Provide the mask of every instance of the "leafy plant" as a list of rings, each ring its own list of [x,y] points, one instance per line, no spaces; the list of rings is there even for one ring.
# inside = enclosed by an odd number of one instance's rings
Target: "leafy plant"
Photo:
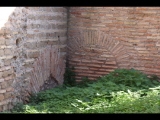
[[[74,67],[68,68],[70,67],[66,67],[66,70],[64,76],[64,83],[65,85],[74,86],[76,84],[75,73],[73,70],[74,70]]]
[[[142,73],[139,71],[132,69],[129,70],[125,69],[117,69],[109,74],[100,78],[95,82],[90,83],[86,77],[81,84],[72,84],[72,86],[60,86],[49,90],[43,91],[31,97],[30,103],[25,105],[18,106],[11,112],[14,113],[18,112],[23,113],[160,113],[160,83],[152,78],[147,77],[147,75]],[[69,79],[69,75],[67,78]]]
[[[82,87],[86,87],[88,83],[92,83],[94,81],[89,80],[88,77],[83,77],[81,81],[82,82],[77,83],[75,77],[74,67],[68,68],[70,67],[67,67],[64,75],[64,86],[68,86],[73,87],[73,86]]]

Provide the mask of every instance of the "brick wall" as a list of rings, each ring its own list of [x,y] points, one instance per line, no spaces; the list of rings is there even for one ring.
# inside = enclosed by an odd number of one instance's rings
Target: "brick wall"
[[[89,76],[90,79],[94,79],[98,77],[108,73],[116,68],[134,68],[148,74],[154,74],[160,76],[160,47],[159,40],[160,36],[159,31],[160,26],[159,22],[160,18],[160,7],[71,7],[69,11],[69,16],[68,41],[69,39],[68,48],[68,59],[69,65],[75,67],[76,76],[77,80],[81,80],[82,77]]]
[[[32,93],[39,92],[41,88],[45,82],[50,77],[54,77],[58,84],[63,84],[63,77],[65,65],[66,48],[67,30],[67,9],[63,7],[17,7],[12,9],[11,13],[5,19],[6,21],[4,22],[4,16],[0,16],[0,26],[1,24],[0,33],[0,65],[1,63],[0,70],[0,111],[10,109],[18,102],[28,102],[28,96]],[[3,11],[1,9],[0,14],[3,14]],[[4,8],[7,12],[9,8]]]
[[[68,64],[75,67],[76,77],[77,81],[82,79],[82,77],[88,77],[93,80],[110,72],[117,68],[134,68],[148,74],[154,74],[160,76],[160,55],[159,40],[160,36],[159,31],[160,7],[71,7],[68,9],[64,7],[16,7],[10,8],[0,7],[0,111],[11,109],[17,102],[28,102],[28,96],[32,93],[36,93],[43,90],[48,80],[54,81],[55,85],[62,84],[63,82],[63,77],[65,66],[65,60],[67,60]],[[8,13],[4,12],[8,11]]]

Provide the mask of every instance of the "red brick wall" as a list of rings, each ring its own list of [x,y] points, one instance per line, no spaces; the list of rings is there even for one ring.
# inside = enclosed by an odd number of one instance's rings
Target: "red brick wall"
[[[159,49],[160,43],[159,41],[160,37],[159,30],[160,26],[159,22],[160,18],[160,7],[71,7],[69,11],[69,15],[68,42],[68,59],[70,66],[74,66],[76,74],[77,80],[80,80],[82,77],[89,76],[89,78],[93,79],[108,73],[116,68],[134,68],[143,72],[150,74],[154,74],[160,76],[160,47]]]

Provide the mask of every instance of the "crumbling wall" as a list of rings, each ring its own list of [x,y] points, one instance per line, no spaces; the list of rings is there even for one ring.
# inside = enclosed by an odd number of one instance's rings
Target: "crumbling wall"
[[[154,74],[160,76],[160,55],[159,40],[160,36],[159,31],[160,26],[159,22],[160,18],[160,7],[71,7],[69,12],[68,45],[68,60],[69,66],[74,66],[77,80],[81,80],[81,78],[87,76],[91,79],[95,79],[108,73],[116,68],[134,68],[148,74]]]
[[[66,36],[67,30],[67,9],[63,7],[16,7],[9,16],[3,27],[1,28],[0,35],[0,64],[1,62],[0,71],[0,111],[5,110],[11,109],[17,102],[28,102],[28,97],[31,93],[35,93],[40,91],[41,86],[51,77],[57,81],[57,85],[63,83],[63,77],[65,66],[66,43],[67,35]],[[55,69],[56,66],[59,69]],[[60,69],[61,73],[58,72]],[[4,18],[1,17],[0,20]],[[38,72],[41,71],[41,73]]]

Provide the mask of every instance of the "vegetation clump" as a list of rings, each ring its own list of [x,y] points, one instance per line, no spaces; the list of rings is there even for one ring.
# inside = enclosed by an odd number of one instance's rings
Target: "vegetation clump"
[[[80,85],[74,82],[74,77],[71,81],[73,82],[65,82],[65,85],[54,88],[49,90],[43,91],[35,95],[30,98],[30,103],[23,105],[18,105],[10,112],[15,113],[160,113],[160,84],[158,81],[159,77],[147,77],[147,75],[137,70],[133,69],[116,69],[116,70],[107,75],[100,78],[95,82],[91,83],[87,80]],[[67,79],[69,79],[69,75],[68,77]]]

